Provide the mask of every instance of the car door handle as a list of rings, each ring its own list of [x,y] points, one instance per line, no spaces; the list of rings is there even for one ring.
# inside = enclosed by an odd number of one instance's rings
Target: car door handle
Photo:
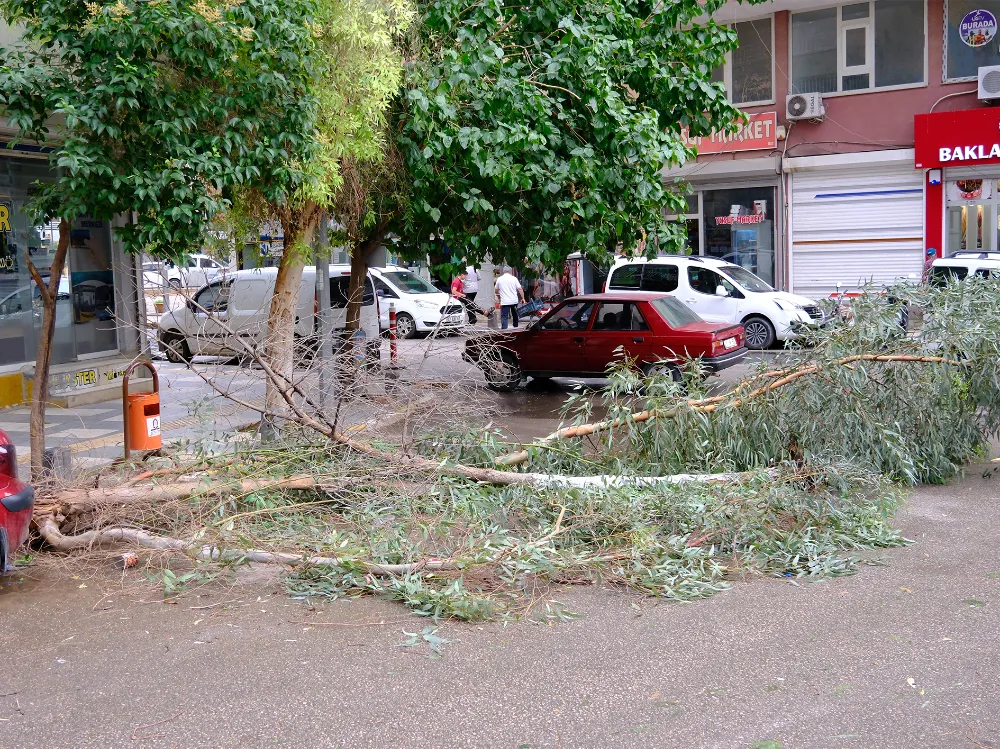
[[[644,338],[642,337],[633,337],[633,343],[640,343],[644,342]]]
[[[584,337],[574,337],[572,340],[577,343],[581,343],[580,344],[584,343],[585,339]]]

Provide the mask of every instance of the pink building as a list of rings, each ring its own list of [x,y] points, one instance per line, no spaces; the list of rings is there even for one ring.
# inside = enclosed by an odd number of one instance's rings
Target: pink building
[[[962,249],[1000,250],[1000,109],[979,92],[979,78],[1000,97],[1000,67],[992,84],[988,68],[1000,65],[1000,0],[877,0],[836,4],[815,0],[774,0],[754,7],[730,2],[716,16],[717,22],[735,26],[740,44],[714,78],[724,82],[732,101],[753,117],[737,136],[702,138],[697,161],[666,172],[666,179],[687,182],[692,190],[687,215],[689,245],[694,253],[723,257],[750,268],[777,287],[812,297],[829,294],[840,281],[849,289],[869,280],[882,283],[920,274],[928,246],[943,254]]]

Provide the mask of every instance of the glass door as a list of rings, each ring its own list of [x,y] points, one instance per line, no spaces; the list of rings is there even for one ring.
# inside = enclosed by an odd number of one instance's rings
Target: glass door
[[[997,179],[974,179],[948,180],[946,187],[946,197],[945,254],[960,251],[974,251],[995,252],[1000,250],[1000,195],[997,191]]]

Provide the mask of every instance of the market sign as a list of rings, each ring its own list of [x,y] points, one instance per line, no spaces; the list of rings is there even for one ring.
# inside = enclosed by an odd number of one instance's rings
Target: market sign
[[[721,216],[714,217],[716,225],[752,224],[763,223],[766,219],[764,215],[760,214],[751,214],[753,215]]]
[[[1000,108],[982,108],[971,110],[915,115],[914,127],[915,168],[934,168],[957,166],[1000,164]]]
[[[777,116],[775,111],[748,115],[748,119],[737,132],[714,133],[704,137],[689,137],[687,127],[682,130],[682,138],[685,144],[696,148],[699,155],[759,150],[774,150],[777,146]]]
[[[997,18],[990,12],[984,9],[977,9],[965,14],[959,26],[959,36],[966,45],[975,48],[983,47],[991,42],[997,34],[998,26]]]

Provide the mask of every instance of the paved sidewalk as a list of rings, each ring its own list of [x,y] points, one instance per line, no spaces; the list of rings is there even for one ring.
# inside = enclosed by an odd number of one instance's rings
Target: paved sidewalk
[[[165,440],[220,435],[258,418],[254,412],[222,398],[199,376],[182,365],[162,361],[155,362],[160,380],[162,431]],[[69,447],[74,455],[74,464],[83,467],[105,463],[123,455],[123,414],[120,400],[74,408],[49,407],[46,412],[46,447]],[[0,427],[14,440],[21,463],[30,461],[29,436],[30,410],[27,406],[0,410]],[[263,398],[263,384],[259,374],[240,367],[218,367],[215,375],[250,402]]]

